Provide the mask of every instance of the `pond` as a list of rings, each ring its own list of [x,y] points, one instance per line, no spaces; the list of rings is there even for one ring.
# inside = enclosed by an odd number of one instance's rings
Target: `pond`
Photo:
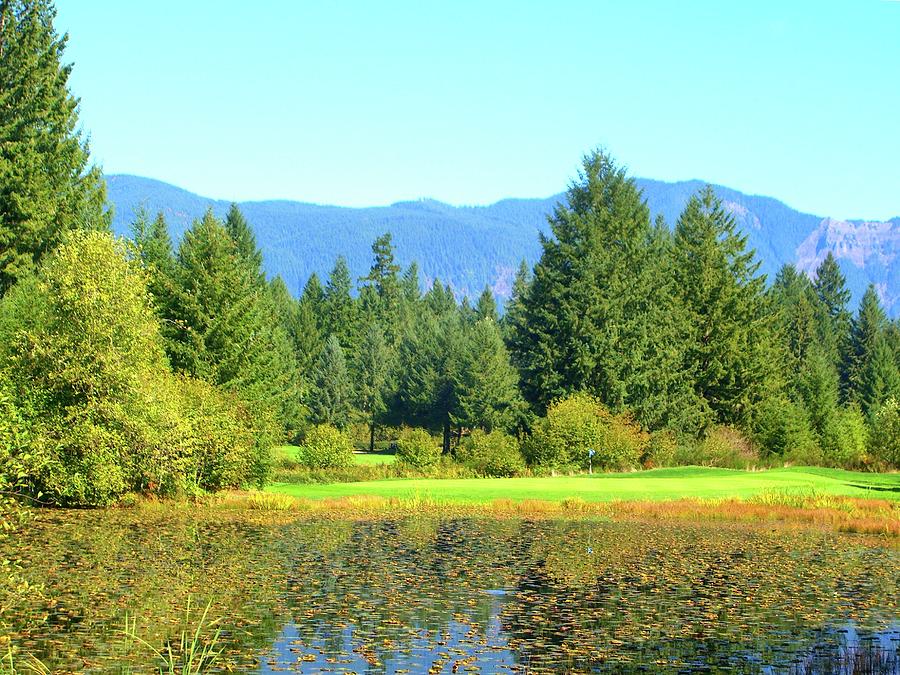
[[[717,524],[709,525],[484,519],[312,520],[253,511],[162,508],[105,511],[43,511],[1,555],[16,555],[29,582],[44,585],[43,595],[29,594],[0,616],[18,655],[31,654],[51,669],[75,672],[142,672],[161,663],[150,647],[162,651],[185,630],[192,636],[203,608],[210,602],[208,620],[217,619],[223,652],[210,671],[423,673],[502,672],[624,672],[899,673],[900,613],[900,553],[894,540],[809,530]],[[127,640],[126,620],[140,640]],[[215,629],[203,626],[200,634],[210,638]]]

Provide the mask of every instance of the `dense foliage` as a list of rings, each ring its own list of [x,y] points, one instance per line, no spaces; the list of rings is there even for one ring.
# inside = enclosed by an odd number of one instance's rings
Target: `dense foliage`
[[[299,438],[303,463],[313,468],[346,466],[352,454],[349,430],[363,428],[370,451],[385,428],[407,427],[397,443],[399,457],[410,466],[445,465],[452,455],[483,476],[522,473],[524,456],[533,467],[620,469],[688,462],[717,465],[792,462],[863,468],[897,467],[900,387],[900,326],[888,319],[872,286],[853,315],[845,278],[830,253],[813,278],[785,265],[769,286],[731,211],[708,186],[690,198],[672,230],[652,213],[636,182],[604,152],[591,152],[551,218],[536,266],[520,265],[503,316],[489,287],[472,303],[436,278],[424,294],[417,265],[400,268],[390,232],[374,239],[368,273],[354,281],[347,260],[339,256],[324,283],[313,275],[297,299],[280,278],[267,279],[252,224],[234,204],[221,221],[210,209],[174,243],[164,216],[137,212],[128,244],[108,234],[102,183],[77,129],[76,102],[66,87],[70,68],[60,63],[65,40],[52,30],[53,9],[47,0],[11,0],[0,3],[0,450],[0,490],[73,506],[111,503],[130,491],[174,495],[267,482],[273,446]]]

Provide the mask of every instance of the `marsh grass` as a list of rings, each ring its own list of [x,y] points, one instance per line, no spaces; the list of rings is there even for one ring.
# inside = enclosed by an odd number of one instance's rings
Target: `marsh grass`
[[[192,631],[191,628],[191,599],[189,595],[186,609],[185,626],[175,644],[170,639],[161,650],[137,635],[137,617],[125,615],[125,625],[122,632],[125,647],[128,653],[133,653],[138,646],[145,648],[160,662],[159,673],[167,675],[193,675],[202,673],[212,667],[224,650],[220,645],[221,629],[217,627],[221,619],[209,620],[209,611],[213,601],[208,602]],[[210,637],[205,634],[216,628]]]
[[[772,490],[746,499],[730,498],[691,498],[663,501],[628,501],[592,502],[576,496],[557,501],[533,499],[523,500],[501,499],[478,503],[466,503],[440,498],[426,492],[416,492],[409,496],[392,496],[360,495],[319,499],[310,499],[270,493],[230,493],[208,503],[209,508],[231,510],[245,509],[283,514],[287,517],[366,520],[386,517],[423,516],[483,517],[505,519],[568,519],[614,521],[675,521],[757,523],[810,527],[845,532],[900,537],[900,504],[893,501],[834,496],[813,491]]]

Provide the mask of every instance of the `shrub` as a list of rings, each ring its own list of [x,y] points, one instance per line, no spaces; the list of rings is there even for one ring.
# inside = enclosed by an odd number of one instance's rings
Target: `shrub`
[[[489,433],[475,429],[457,450],[457,459],[481,475],[498,477],[513,476],[522,472],[525,467],[524,459],[520,450],[518,441],[512,436],[496,430]]]
[[[635,466],[650,437],[637,426],[627,414],[614,415],[596,398],[584,393],[577,393],[552,403],[545,417],[537,422],[532,435],[525,445],[525,452],[529,463],[549,467],[588,466],[589,450],[594,449],[593,465],[600,469],[622,469]]]
[[[717,426],[709,430],[705,436],[695,443],[680,446],[675,457],[677,464],[684,465],[688,464],[728,468],[746,468],[757,465],[759,461],[759,457],[750,441],[739,431],[731,427],[723,426]]]
[[[810,423],[809,417],[804,407],[787,398],[776,397],[768,399],[762,403],[754,421],[754,440],[764,456],[776,456],[804,463],[817,463],[821,455],[817,439]]]
[[[441,448],[426,430],[418,428],[402,430],[398,439],[396,456],[399,461],[417,467],[427,467],[435,464],[441,459]]]
[[[674,432],[668,429],[663,429],[650,434],[648,441],[641,456],[640,461],[641,465],[647,469],[673,465],[678,447],[678,440]]]
[[[835,466],[850,468],[862,468],[866,463],[866,454],[868,438],[868,433],[863,415],[857,407],[838,409],[833,416],[828,419],[823,430],[821,444],[825,463]]]
[[[329,424],[321,424],[313,427],[308,431],[297,453],[298,462],[304,466],[311,468],[333,468],[350,466],[353,462],[353,445],[348,435]]]
[[[871,427],[870,446],[872,455],[876,461],[888,467],[900,468],[900,401],[892,397],[878,408],[871,419]]]

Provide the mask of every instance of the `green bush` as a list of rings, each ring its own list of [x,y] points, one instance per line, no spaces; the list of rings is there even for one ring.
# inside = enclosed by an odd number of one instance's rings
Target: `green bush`
[[[787,398],[777,397],[765,400],[757,412],[753,426],[753,438],[763,456],[775,456],[800,463],[819,463],[821,456],[818,441],[810,423],[809,417],[804,407]]]
[[[760,463],[758,455],[749,439],[739,431],[731,427],[723,426],[716,426],[711,429],[700,439],[696,443],[680,445],[676,453],[675,460],[678,465],[695,465],[727,468],[744,469],[756,466]]]
[[[330,468],[347,467],[353,464],[353,445],[349,436],[332,425],[326,424],[321,424],[313,427],[307,432],[297,453],[297,460],[303,466],[310,468]]]
[[[878,408],[871,419],[871,428],[870,443],[871,453],[876,462],[886,467],[900,469],[900,401],[892,397]]]
[[[635,467],[650,438],[627,414],[614,415],[596,398],[584,393],[576,393],[551,404],[546,417],[538,421],[531,436],[525,444],[525,454],[530,464],[556,468],[572,466],[588,467],[589,450],[594,449],[593,466],[602,470],[619,470]]]
[[[867,459],[868,432],[863,414],[857,407],[839,409],[826,422],[823,430],[821,444],[825,463],[834,466],[846,468],[861,468],[866,465]]]
[[[268,423],[234,396],[204,382],[172,376],[163,350],[158,319],[150,304],[145,275],[135,261],[127,259],[123,245],[104,232],[72,233],[64,245],[48,257],[36,275],[14,286],[0,302],[0,366],[7,369],[10,391],[27,392],[27,401],[19,401],[21,427],[28,429],[27,441],[18,440],[16,454],[23,490],[41,494],[44,501],[76,506],[110,504],[129,491],[167,495],[263,483],[270,474]]]
[[[669,466],[674,463],[678,447],[678,439],[673,431],[667,429],[663,429],[650,434],[648,441],[641,456],[640,461],[641,465],[647,469]]]
[[[481,475],[499,477],[514,476],[523,472],[525,468],[525,462],[519,447],[518,441],[512,436],[496,430],[489,433],[479,430],[475,430],[466,438],[457,451],[457,459]]]
[[[408,428],[401,431],[397,444],[397,450],[396,454],[397,460],[415,467],[427,467],[438,463],[441,457],[441,448],[435,440],[426,430],[419,428]]]

